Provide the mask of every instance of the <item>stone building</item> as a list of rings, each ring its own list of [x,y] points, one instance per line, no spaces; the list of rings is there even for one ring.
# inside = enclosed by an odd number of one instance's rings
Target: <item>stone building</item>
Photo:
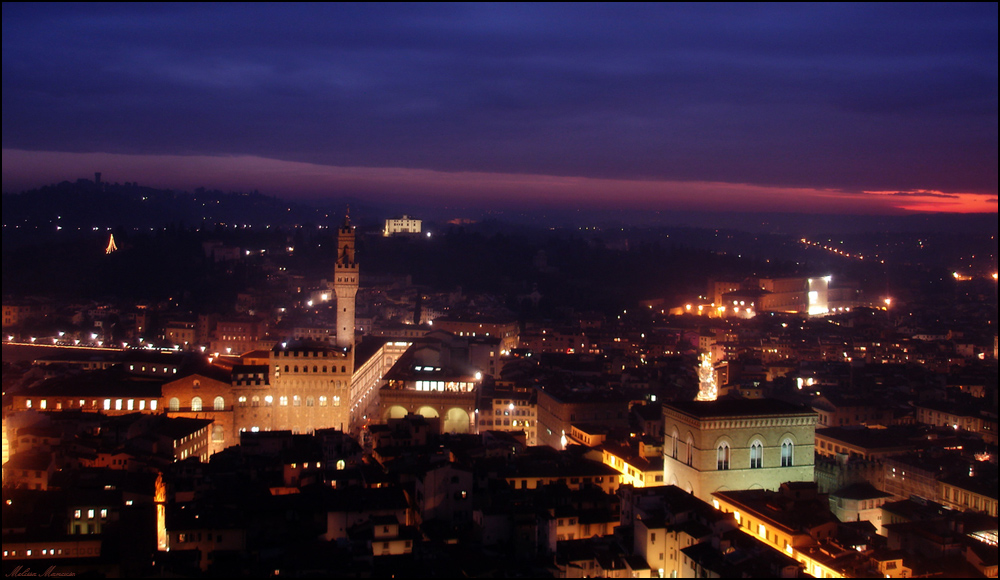
[[[664,480],[669,485],[677,485],[705,501],[712,501],[712,492],[730,490],[761,489],[777,490],[782,483],[792,481],[813,481],[815,427],[818,416],[811,408],[771,399],[724,400],[712,401],[678,401],[663,404],[665,440],[664,447]]]

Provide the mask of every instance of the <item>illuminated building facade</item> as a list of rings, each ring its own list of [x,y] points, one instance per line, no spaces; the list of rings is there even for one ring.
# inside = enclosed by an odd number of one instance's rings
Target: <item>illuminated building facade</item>
[[[234,423],[236,432],[288,430],[297,433],[309,433],[322,428],[347,429],[349,422],[349,395],[353,361],[350,350],[321,343],[284,343],[271,350],[268,368],[261,365],[247,365],[234,368],[232,393],[235,400]]]
[[[478,393],[483,374],[481,369],[470,364],[470,345],[468,340],[446,332],[434,331],[413,343],[384,377],[385,384],[379,392],[379,405],[381,422],[386,422],[390,419],[400,419],[409,414],[421,415],[429,420],[439,422],[441,432],[467,433],[476,432],[477,402]]]
[[[352,378],[350,393],[350,430],[356,432],[369,422],[379,422],[379,391],[383,384],[382,379],[410,346],[411,342],[397,340],[391,341],[378,340],[373,337],[368,337],[358,344],[356,355],[357,369]]]
[[[664,482],[669,485],[676,485],[706,501],[711,501],[713,492],[724,490],[762,489],[775,490],[786,481],[813,481],[815,427],[817,415],[811,408],[771,399],[748,400],[677,401],[663,404],[665,441],[664,448]]]
[[[163,385],[159,408],[167,413],[168,417],[183,417],[212,420],[209,437],[209,456],[239,442],[233,421],[234,399],[230,372],[217,367],[208,367],[197,373],[190,374]]]
[[[386,219],[384,227],[383,234],[386,238],[397,234],[417,234],[421,233],[422,227],[422,220],[406,215],[401,216],[403,217]]]

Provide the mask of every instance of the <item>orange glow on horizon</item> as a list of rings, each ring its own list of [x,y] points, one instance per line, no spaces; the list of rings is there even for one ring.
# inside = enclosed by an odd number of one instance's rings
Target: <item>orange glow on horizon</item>
[[[652,210],[747,211],[788,211],[819,214],[898,214],[912,212],[997,213],[997,194],[951,193],[929,190],[851,192],[830,188],[778,186],[709,181],[681,181],[665,179],[631,179],[466,171],[451,172],[417,168],[330,166],[249,156],[128,155],[124,154],[48,152],[2,149],[4,188],[9,190],[14,180],[53,181],[91,175],[94,167],[105,168],[105,175],[116,175],[154,187],[192,190],[203,185],[236,190],[259,190],[269,195],[306,201],[325,198],[332,192],[348,191],[389,202],[395,199],[393,192],[406,191],[408,200],[418,195],[427,202],[572,207],[586,206]]]
[[[896,200],[895,207],[903,210],[917,212],[970,213],[998,213],[998,196],[989,194],[965,193],[949,193],[933,190],[913,190],[911,191],[867,191],[863,193],[875,196],[881,196]]]

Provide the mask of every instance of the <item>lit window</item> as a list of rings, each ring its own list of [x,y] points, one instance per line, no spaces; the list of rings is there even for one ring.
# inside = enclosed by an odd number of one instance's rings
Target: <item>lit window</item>
[[[280,396],[279,401],[279,405],[282,406],[287,406],[288,404],[288,400],[287,396]]]
[[[193,397],[191,403],[191,410],[194,412],[198,412],[202,411],[202,399],[199,397]]]
[[[178,397],[172,397],[169,401],[168,406],[168,410],[172,412],[180,411],[179,410],[180,405]]]
[[[729,470],[730,468],[731,451],[728,443],[721,443],[717,450],[717,470]]]
[[[759,440],[755,440],[751,445],[750,450],[750,468],[755,469],[762,467],[762,456],[763,448],[762,444]]]
[[[781,467],[789,467],[793,465],[793,443],[787,439],[782,442],[781,449]]]
[[[224,399],[221,395],[214,398],[213,406],[214,410],[218,411],[222,411],[225,407]]]

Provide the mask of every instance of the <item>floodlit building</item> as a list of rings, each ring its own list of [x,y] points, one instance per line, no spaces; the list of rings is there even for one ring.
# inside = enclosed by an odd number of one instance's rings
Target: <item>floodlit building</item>
[[[381,422],[402,418],[409,414],[417,414],[433,421],[440,421],[440,430],[444,432],[467,433],[476,431],[477,403],[478,392],[483,375],[482,369],[473,365],[473,350],[468,339],[445,332],[435,331],[415,341],[397,361],[384,377],[385,384],[379,391],[379,403]]]
[[[818,415],[809,407],[771,399],[746,400],[678,401],[663,404],[665,441],[664,446],[664,480],[667,485],[676,485],[706,501],[712,501],[712,493],[717,491],[755,489],[777,490],[782,483],[792,481],[813,481],[815,425]]]
[[[396,218],[386,219],[383,234],[386,238],[398,234],[419,234],[422,230],[422,220],[406,215]]]

